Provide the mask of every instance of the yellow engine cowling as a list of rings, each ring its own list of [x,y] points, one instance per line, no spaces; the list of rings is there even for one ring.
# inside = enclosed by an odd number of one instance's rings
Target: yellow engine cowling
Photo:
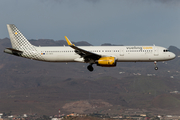
[[[100,58],[97,62],[98,67],[99,66],[108,67],[112,67],[116,66],[116,62],[115,57],[104,57]]]

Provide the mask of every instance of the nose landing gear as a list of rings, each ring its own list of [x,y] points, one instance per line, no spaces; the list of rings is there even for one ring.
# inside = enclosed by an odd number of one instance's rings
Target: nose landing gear
[[[155,68],[153,69],[158,70],[157,63],[158,62],[154,61]]]

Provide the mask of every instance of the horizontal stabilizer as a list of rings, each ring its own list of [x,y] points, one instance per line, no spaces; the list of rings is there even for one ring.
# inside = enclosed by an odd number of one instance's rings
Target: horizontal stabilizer
[[[6,53],[11,54],[18,56],[22,56],[20,55],[24,52],[11,48],[7,48],[3,51]]]

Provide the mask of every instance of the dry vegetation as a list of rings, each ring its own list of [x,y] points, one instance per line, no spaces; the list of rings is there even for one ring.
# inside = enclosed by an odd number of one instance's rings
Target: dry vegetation
[[[162,63],[158,63],[159,69],[158,71],[154,71],[153,67],[153,63],[119,63],[117,67],[111,68],[95,67],[95,71],[91,73],[86,69],[87,64],[77,63],[52,63],[35,61],[10,55],[0,52],[0,112],[7,112],[12,111],[13,114],[21,114],[28,113],[32,114],[36,113],[49,115],[58,114],[58,110],[61,109],[62,113],[79,112],[86,113],[90,113],[99,111],[104,114],[109,113],[119,113],[120,110],[127,108],[132,108],[157,109],[167,109],[172,111],[173,106],[177,106],[175,110],[178,112],[180,111],[180,98],[179,94],[175,95],[171,94],[168,92],[176,90],[180,91],[179,85],[180,87],[179,75],[180,67],[176,67],[180,65],[179,58],[169,62],[166,64]],[[30,41],[36,45],[50,45],[63,45],[64,41],[42,40],[34,41]],[[0,51],[3,51],[7,47],[11,47],[9,39],[0,39]],[[179,56],[180,50],[174,47],[171,47],[171,49]],[[136,76],[132,73],[141,73],[141,76]],[[146,74],[155,74],[155,76],[149,77]],[[174,76],[174,79],[171,79],[170,76]],[[123,72],[123,75],[118,73]],[[77,43],[82,45],[81,43]]]

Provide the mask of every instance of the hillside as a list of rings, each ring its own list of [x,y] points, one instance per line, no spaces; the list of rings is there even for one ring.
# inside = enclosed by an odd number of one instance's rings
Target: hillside
[[[166,109],[173,112],[175,105],[178,113],[180,110],[180,98],[179,94],[173,95],[169,93],[172,91],[180,91],[180,83],[179,79],[180,73],[180,68],[178,67],[180,63],[179,57],[171,61],[158,63],[159,71],[154,71],[154,63],[118,63],[117,67],[111,68],[98,67],[94,65],[95,70],[93,72],[89,72],[85,67],[89,64],[77,63],[53,63],[36,61],[18,57],[3,53],[3,50],[7,47],[11,47],[10,40],[6,38],[0,40],[0,64],[0,112],[6,112],[13,111],[13,113],[21,113],[56,114],[59,108],[63,112],[61,113],[77,112],[89,113],[90,112],[100,111],[105,113],[109,112],[118,113],[119,109],[130,108],[142,108],[150,110],[154,110],[154,108],[162,109]],[[67,45],[64,40],[55,41],[51,40],[30,40],[31,43],[38,46],[56,45]],[[177,55],[180,55],[180,50],[174,46],[170,46],[169,49]],[[77,45],[92,45],[84,41],[75,43]],[[110,107],[112,111],[108,111]],[[164,100],[164,102],[160,101]]]

